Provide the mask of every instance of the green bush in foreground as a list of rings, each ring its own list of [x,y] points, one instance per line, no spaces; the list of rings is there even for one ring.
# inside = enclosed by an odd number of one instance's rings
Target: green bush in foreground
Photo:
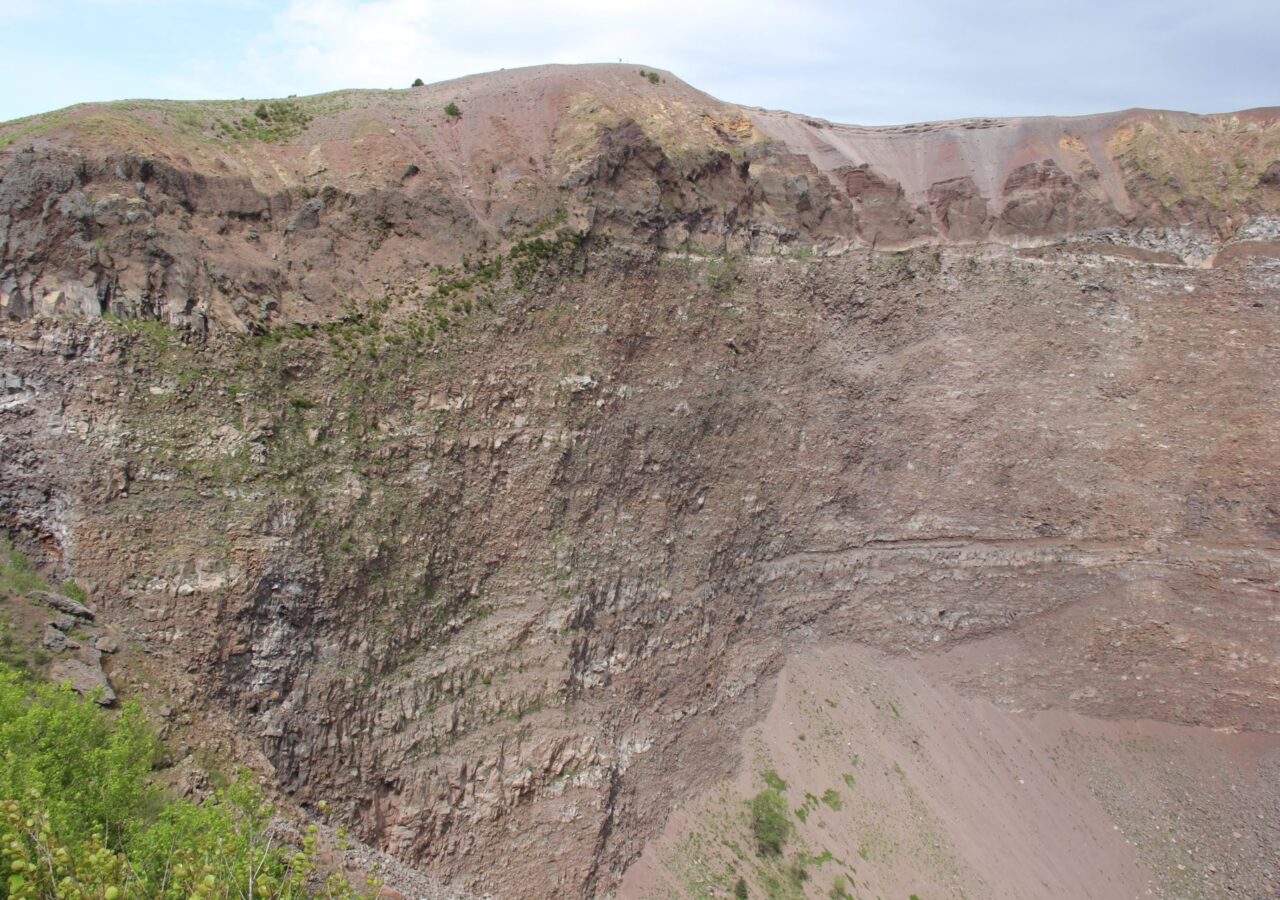
[[[123,898],[244,898],[360,897],[343,876],[320,877],[315,866],[315,832],[313,828],[298,847],[282,845],[272,828],[273,809],[247,773],[203,803],[175,798],[148,784],[160,746],[137,704],[127,703],[115,719],[67,689],[28,681],[11,669],[0,665],[0,898],[99,900]]]

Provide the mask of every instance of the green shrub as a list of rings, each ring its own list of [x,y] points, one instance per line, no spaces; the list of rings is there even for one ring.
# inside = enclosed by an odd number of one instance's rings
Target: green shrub
[[[738,900],[746,900],[749,896],[749,889],[745,878],[739,877],[734,886],[734,897]]]
[[[783,844],[789,836],[792,827],[788,817],[787,805],[781,794],[771,788],[767,788],[755,796],[749,803],[751,827],[759,856],[781,856]]]
[[[451,100],[444,108],[444,112],[446,116],[452,119],[457,119],[461,117],[461,111],[456,102]]]
[[[420,78],[415,78],[411,86],[417,88],[415,87],[420,87],[424,86],[424,81]]]
[[[41,799],[39,806],[63,840],[80,843],[98,831],[109,844],[123,842],[136,823],[157,807],[157,794],[146,785],[158,747],[138,705],[126,702],[117,720],[113,723],[93,704],[85,702],[70,690],[46,684],[31,685],[11,669],[0,669],[0,799],[21,801],[34,791]]]
[[[161,747],[137,703],[127,702],[116,719],[66,688],[28,682],[12,669],[0,665],[0,872],[0,898],[31,900],[58,897],[121,900],[125,898],[298,898],[318,896],[352,898],[359,896],[343,876],[332,876],[322,883],[315,865],[315,830],[310,831],[300,847],[283,846],[271,831],[274,810],[247,773],[203,803],[174,798],[149,783]]]
[[[761,775],[762,779],[768,787],[780,793],[786,791],[788,785],[786,781],[780,777],[776,771],[771,769],[764,771]]]

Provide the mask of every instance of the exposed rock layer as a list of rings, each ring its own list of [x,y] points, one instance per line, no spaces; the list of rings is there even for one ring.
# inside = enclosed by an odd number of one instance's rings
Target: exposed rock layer
[[[1081,235],[1142,247],[1200,265],[1233,240],[1276,240],[1280,207],[1280,115],[1274,109],[1208,117],[1138,110],[1072,119],[979,120],[888,128],[862,128],[723,104],[666,75],[657,86],[625,66],[520,69],[400,92],[352,92],[259,105],[151,103],[92,105],[0,126],[0,298],[7,315],[152,317],[183,328],[241,330],[332,319],[352,301],[378,300],[387,285],[418,278],[424,269],[501,249],[551,220],[586,234],[671,249],[781,251],[997,241],[1017,246]],[[456,120],[443,112],[452,97],[465,112]]]

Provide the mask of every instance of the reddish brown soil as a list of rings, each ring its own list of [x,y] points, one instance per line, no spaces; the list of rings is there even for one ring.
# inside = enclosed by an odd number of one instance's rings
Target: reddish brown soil
[[[793,656],[779,675],[777,694],[766,718],[743,736],[743,766],[733,778],[686,802],[623,879],[619,897],[727,896],[737,878],[745,878],[753,896],[764,896],[771,878],[788,885],[787,869],[806,853],[808,878],[792,889],[807,896],[826,896],[838,883],[858,897],[1100,898],[1262,896],[1276,892],[1277,839],[1274,814],[1280,799],[1280,737],[1145,721],[1102,719],[1064,712],[1016,709],[954,686],[976,659],[1020,643],[1021,633],[970,643],[939,658],[888,657],[851,644],[808,648]],[[747,800],[767,786],[761,774],[770,770],[785,780],[789,808],[808,807],[779,860],[756,853],[748,822]]]

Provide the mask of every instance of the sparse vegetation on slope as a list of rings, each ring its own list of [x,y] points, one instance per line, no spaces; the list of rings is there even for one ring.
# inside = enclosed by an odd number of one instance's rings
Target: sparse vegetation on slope
[[[236,135],[266,142],[280,142],[290,139],[303,131],[309,123],[311,118],[301,105],[291,100],[274,100],[269,102],[259,103],[255,108],[252,115],[243,117],[231,125],[223,125],[224,130]]]

